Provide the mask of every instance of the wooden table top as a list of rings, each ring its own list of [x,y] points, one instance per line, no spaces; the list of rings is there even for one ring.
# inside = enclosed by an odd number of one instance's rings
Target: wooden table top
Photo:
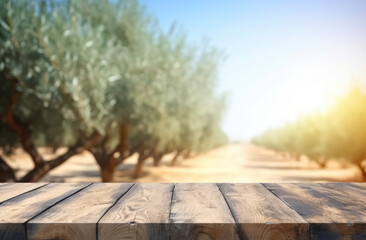
[[[298,183],[294,184],[260,183],[146,183],[0,183],[0,239],[100,239],[248,239],[366,239],[366,183]]]

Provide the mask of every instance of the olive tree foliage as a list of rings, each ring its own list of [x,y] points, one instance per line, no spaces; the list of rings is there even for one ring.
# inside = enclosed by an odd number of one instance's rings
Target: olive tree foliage
[[[336,98],[334,104],[329,107],[326,111],[307,115],[299,118],[296,122],[281,128],[270,130],[260,136],[253,139],[254,143],[267,147],[280,152],[287,152],[296,157],[301,155],[305,155],[316,161],[324,168],[327,160],[331,158],[344,161],[345,160],[358,166],[365,180],[366,178],[366,172],[363,162],[366,158],[366,127],[365,123],[366,119],[366,93],[363,87],[357,85],[351,87],[345,94]]]
[[[139,153],[139,162],[136,168],[136,176],[140,175],[143,161],[152,156],[158,163],[164,153],[187,150],[200,151],[209,149],[225,142],[226,138],[219,125],[225,106],[224,97],[215,92],[216,73],[222,54],[211,47],[200,49],[188,43],[184,34],[173,26],[170,32],[163,33],[156,22],[137,1],[129,0],[114,2],[105,0],[31,1],[16,1],[9,0],[1,2],[0,49],[0,146],[4,154],[10,154],[13,149],[20,146],[30,155],[34,163],[34,169],[20,179],[16,178],[14,172],[1,157],[1,165],[15,181],[37,181],[51,170],[64,162],[70,157],[84,150],[90,150],[100,167],[103,181],[112,181],[115,168],[127,157],[135,153]],[[54,159],[46,161],[39,152],[37,146],[66,147],[67,151]]]
[[[361,164],[366,158],[366,149],[365,145],[366,141],[366,128],[365,124],[366,118],[366,94],[365,89],[357,86],[354,86],[342,97],[337,98],[335,107],[331,108],[325,119],[326,124],[323,131],[324,136],[321,140],[320,146],[326,157],[331,158],[343,158],[357,165],[362,171],[364,179],[366,179],[366,174],[365,167]]]
[[[54,5],[46,5],[46,2],[17,1],[1,1],[1,10],[1,86],[1,144],[6,149],[10,149],[20,143],[24,150],[28,152],[34,163],[34,168],[19,181],[35,181],[44,176],[47,172],[63,163],[71,156],[80,152],[85,148],[95,143],[104,129],[103,125],[105,112],[102,102],[105,97],[103,89],[106,88],[106,81],[100,81],[101,77],[112,75],[113,69],[104,67],[103,59],[98,48],[113,54],[115,49],[110,48],[111,43],[103,41],[101,29],[93,28],[85,24],[79,24],[80,18],[77,12],[70,7],[70,11],[64,11]],[[45,145],[54,147],[67,146],[69,150],[64,154],[46,162],[36,148],[37,144]],[[15,141],[8,141],[8,136]]]
[[[147,102],[139,109],[143,111],[136,111],[137,119],[133,124],[135,124],[136,138],[149,139],[149,143],[144,143],[139,140],[131,142],[133,144],[144,145],[142,150],[146,152],[145,147],[150,153],[140,159],[135,172],[138,177],[142,161],[151,154],[157,165],[162,152],[170,152],[174,151],[178,154],[184,150],[188,152],[192,150],[197,152],[214,147],[227,141],[225,136],[216,133],[222,133],[219,124],[225,103],[224,98],[220,95],[215,93],[216,69],[221,53],[213,49],[205,50],[198,54],[196,48],[189,45],[186,41],[185,35],[179,32],[175,33],[173,27],[169,34],[160,36],[157,41],[157,45],[152,56],[154,60],[149,60],[152,69],[148,78],[155,82],[148,85],[155,86],[147,91]],[[147,112],[152,113],[149,117],[143,117]]]
[[[105,169],[104,180],[112,181],[115,167],[127,157],[138,152],[139,158],[135,173],[136,177],[140,175],[143,162],[149,157],[153,157],[157,166],[164,153],[175,151],[180,152],[184,149],[200,150],[197,145],[206,145],[207,149],[225,141],[225,137],[220,129],[219,122],[223,113],[223,103],[213,106],[212,102],[223,98],[214,93],[214,85],[216,81],[216,71],[221,54],[214,49],[209,47],[198,54],[198,48],[187,43],[184,33],[176,30],[174,24],[168,33],[162,33],[153,18],[147,15],[142,7],[135,2],[121,2],[115,6],[111,5],[107,2],[102,8],[99,1],[89,1],[87,6],[104,10],[99,11],[100,17],[95,14],[90,15],[94,25],[108,25],[105,35],[115,38],[128,49],[124,59],[115,60],[121,72],[114,78],[108,93],[116,103],[112,111],[114,115],[113,124],[108,125],[110,129],[101,144],[91,149],[101,167]],[[206,119],[208,107],[217,122],[216,126]],[[209,131],[222,133],[210,136]],[[207,134],[206,138],[202,136],[205,127]],[[207,144],[210,140],[212,144]]]

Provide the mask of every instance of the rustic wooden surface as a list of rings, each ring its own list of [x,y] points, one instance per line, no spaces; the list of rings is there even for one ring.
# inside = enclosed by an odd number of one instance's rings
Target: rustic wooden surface
[[[154,239],[165,238],[168,236],[163,234],[168,231],[165,228],[169,222],[169,216],[172,192],[175,184],[163,183],[157,183],[155,184],[149,183],[143,184],[135,184],[103,217],[98,224],[98,239]]]
[[[35,189],[39,187],[43,186],[47,183],[26,183],[22,184],[12,183],[7,184],[3,183],[0,186],[0,203],[4,202],[4,201],[17,196],[19,195]]]
[[[25,239],[26,235],[26,223],[30,220],[48,209],[82,188],[87,186],[87,184],[67,184],[55,183],[53,184],[48,184],[42,187],[10,199],[0,204],[0,239]]]
[[[307,231],[308,227],[308,224],[306,220],[278,198],[270,192],[262,185],[258,183],[251,184],[217,184],[225,197],[229,207],[237,223],[239,223],[238,228],[239,235],[243,239],[308,239]]]
[[[266,187],[287,204],[302,216],[309,222],[310,226],[309,230],[311,239],[366,239],[366,217],[364,214],[366,206],[359,206],[359,208],[364,210],[362,212],[354,210],[350,203],[350,202],[359,200],[356,194],[347,194],[340,185],[335,189],[344,196],[342,198],[335,198],[334,192],[331,187],[326,184],[299,184],[265,184]],[[362,198],[366,198],[365,194]]]
[[[224,198],[216,184],[212,183],[190,183],[185,184],[176,184],[171,207],[170,221],[172,224],[172,229],[171,234],[173,239],[238,239],[235,221],[226,203]]]
[[[224,183],[220,184],[210,183],[175,184],[171,183],[142,184],[124,183],[96,183],[92,184],[48,183],[23,184],[19,183],[0,183],[0,239],[138,239],[282,239],[286,240],[293,239],[366,239],[366,183],[306,183],[288,184],[266,183],[236,184]]]
[[[28,222],[27,226],[27,231],[28,239],[79,239],[79,236],[91,240],[96,239],[96,227],[97,223],[106,211],[133,185],[131,184],[126,184],[110,183],[104,184],[100,183],[96,183],[73,195]]]

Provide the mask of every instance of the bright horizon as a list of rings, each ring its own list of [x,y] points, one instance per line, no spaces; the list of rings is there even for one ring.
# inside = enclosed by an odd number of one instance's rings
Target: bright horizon
[[[199,43],[204,39],[209,39],[214,46],[225,51],[227,58],[220,67],[219,82],[219,90],[228,92],[229,104],[222,127],[231,140],[248,140],[268,129],[296,119],[298,115],[324,108],[337,95],[343,92],[353,81],[366,82],[366,14],[366,1],[359,0],[291,1],[243,1],[235,0],[227,1],[191,0],[179,1],[157,0],[144,0],[139,1],[147,7],[147,11],[155,15],[165,32],[175,20],[187,33],[190,42]]]

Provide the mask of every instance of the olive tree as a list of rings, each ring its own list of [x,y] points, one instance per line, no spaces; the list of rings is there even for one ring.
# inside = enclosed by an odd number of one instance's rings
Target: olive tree
[[[336,101],[326,111],[307,115],[301,117],[293,124],[280,128],[272,130],[254,139],[254,143],[282,152],[288,152],[295,156],[301,154],[305,155],[319,163],[321,167],[324,167],[328,159],[335,159],[339,160],[343,159],[358,166],[364,179],[366,179],[366,172],[363,163],[366,158],[366,128],[364,123],[366,120],[366,93],[362,87],[357,85],[351,87],[346,93],[336,98]]]
[[[1,94],[1,104],[0,108],[1,116],[1,147],[9,150],[20,145],[30,156],[34,164],[34,168],[18,181],[37,181],[54,168],[58,166],[74,155],[90,147],[99,141],[104,129],[103,125],[106,106],[101,104],[105,98],[104,89],[106,88],[107,76],[113,76],[113,69],[104,67],[103,57],[100,53],[111,54],[115,51],[112,40],[108,42],[103,41],[101,29],[94,28],[86,24],[80,24],[79,13],[70,8],[48,5],[44,2],[12,1],[2,1],[1,6],[1,60],[0,64]],[[37,149],[37,145],[69,148],[65,153],[46,162]],[[102,77],[106,81],[99,81]]]
[[[135,175],[140,175],[143,162],[153,156],[157,165],[162,156],[168,152],[187,150],[202,151],[224,142],[226,138],[219,127],[224,108],[224,98],[215,91],[217,78],[216,73],[221,55],[214,47],[207,47],[201,51],[196,47],[186,41],[185,34],[173,29],[167,33],[162,32],[154,18],[135,0],[121,0],[116,2],[105,0],[31,1],[14,1],[8,0],[1,2],[0,55],[0,94],[0,146],[4,153],[10,153],[15,148],[21,146],[31,157],[34,163],[34,169],[21,179],[15,179],[15,174],[3,158],[0,158],[0,168],[16,181],[37,181],[54,168],[65,162],[70,157],[84,150],[90,151],[100,167],[103,181],[113,181],[113,174],[117,165],[133,153],[138,153],[139,157]],[[54,148],[67,147],[67,152],[47,162],[39,152],[37,146],[45,146]]]

